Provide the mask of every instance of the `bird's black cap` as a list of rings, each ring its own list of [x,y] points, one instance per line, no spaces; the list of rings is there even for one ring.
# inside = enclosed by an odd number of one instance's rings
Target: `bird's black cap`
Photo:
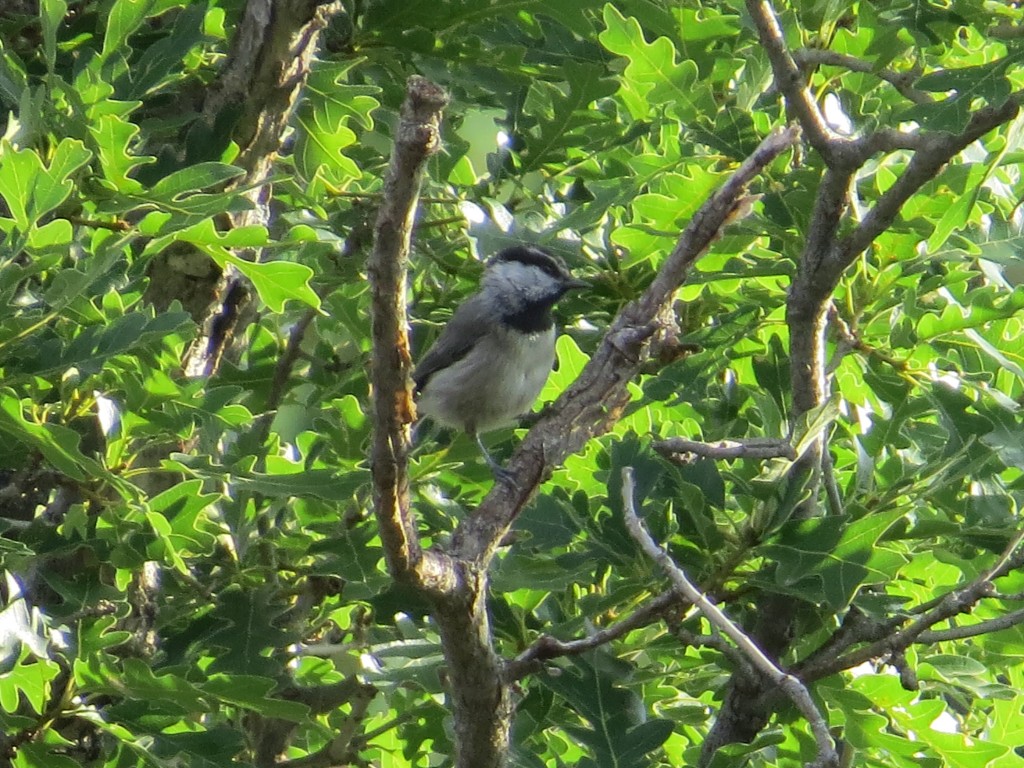
[[[488,265],[503,262],[511,262],[515,261],[525,264],[536,266],[547,274],[564,282],[567,288],[580,288],[587,287],[588,283],[574,278],[562,259],[540,247],[531,245],[516,245],[504,249],[499,252],[488,261]]]

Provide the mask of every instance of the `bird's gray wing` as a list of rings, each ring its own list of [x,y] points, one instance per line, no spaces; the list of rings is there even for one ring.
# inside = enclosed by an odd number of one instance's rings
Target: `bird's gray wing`
[[[488,310],[480,295],[477,294],[469,298],[458,307],[436,341],[429,349],[417,365],[412,374],[417,391],[423,388],[434,373],[447,367],[465,356],[486,333],[494,322],[493,309]]]

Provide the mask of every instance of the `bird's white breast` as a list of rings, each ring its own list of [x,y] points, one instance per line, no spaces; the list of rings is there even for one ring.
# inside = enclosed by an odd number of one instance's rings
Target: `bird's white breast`
[[[418,411],[443,425],[471,432],[484,432],[506,426],[531,409],[546,382],[555,361],[555,328],[528,334],[499,325],[480,338],[476,345],[462,359],[432,375],[420,394]]]

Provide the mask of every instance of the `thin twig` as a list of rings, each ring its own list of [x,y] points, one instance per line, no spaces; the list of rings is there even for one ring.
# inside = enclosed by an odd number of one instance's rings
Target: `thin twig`
[[[1018,567],[1021,556],[1018,551],[1024,541],[1024,531],[1019,531],[1015,535],[1004,549],[996,563],[978,579],[990,583],[1008,572],[1013,568]]]
[[[686,604],[674,590],[668,590],[655,597],[634,611],[631,615],[609,627],[595,632],[585,637],[570,641],[561,641],[548,635],[542,635],[514,659],[505,664],[503,675],[505,680],[510,682],[518,680],[539,668],[542,661],[556,657],[576,655],[609,643],[636,629],[646,626],[658,620],[666,609],[677,603],[681,608]]]
[[[822,481],[825,488],[829,512],[833,515],[839,515],[843,513],[843,509],[842,496],[838,484],[834,469],[834,464],[832,456],[826,444],[822,451],[821,463],[822,475]]]
[[[389,731],[394,729],[416,717],[416,714],[412,712],[404,712],[378,727],[357,736],[354,740],[354,746],[360,746],[367,745],[375,738]]]
[[[818,758],[814,766],[838,766],[838,756],[828,726],[803,683],[797,678],[781,670],[757,645],[690,581],[684,572],[653,539],[643,526],[637,514],[634,501],[635,485],[632,467],[624,467],[622,471],[622,498],[627,529],[648,556],[659,565],[669,578],[675,590],[699,609],[714,627],[729,637],[737,645],[754,667],[782,689],[808,721],[818,749]]]
[[[994,25],[987,30],[987,34],[994,38],[1008,40],[1024,37],[1024,24],[1016,24],[1007,22]]]
[[[724,635],[720,633],[701,635],[690,632],[682,628],[677,628],[675,632],[676,637],[685,645],[691,647],[706,647],[714,649],[723,654],[734,666],[745,674],[753,675],[753,668],[749,658],[736,646],[729,643]]]
[[[1007,593],[1003,593],[995,593],[990,596],[994,599],[998,599],[1004,601],[1019,601],[1024,600],[1024,592]]]
[[[1024,540],[1024,530],[1015,535],[993,566],[963,586],[954,589],[930,603],[930,607],[919,615],[907,626],[900,630],[888,633],[865,646],[842,656],[835,654],[824,657],[818,655],[795,666],[793,671],[805,680],[816,680],[859,665],[864,662],[902,652],[912,644],[924,642],[921,637],[935,625],[972,609],[981,599],[992,596],[994,589],[994,580],[1024,564],[1024,549],[1020,548]],[[942,640],[942,634],[932,635]]]
[[[680,438],[671,438],[654,442],[652,446],[654,450],[671,460],[676,460],[681,455],[694,455],[718,460],[787,458],[793,461],[797,458],[794,448],[787,440],[772,438],[750,438],[734,440],[724,440],[713,443],[707,443]]]
[[[112,221],[105,221],[76,216],[70,216],[66,218],[71,224],[86,227],[121,232],[125,232],[131,230],[131,224],[126,221],[120,219],[116,219]]]
[[[360,760],[358,753],[361,742],[360,735],[355,732],[365,718],[370,704],[377,693],[373,685],[360,685],[349,700],[350,710],[334,737],[320,749],[303,757],[287,760],[278,764],[282,768],[326,768],[337,765],[363,765],[368,764]]]
[[[831,165],[835,152],[837,135],[830,129],[821,112],[808,91],[805,78],[785,45],[783,34],[774,10],[766,0],[747,0],[746,5],[750,16],[757,30],[759,38],[767,54],[773,70],[775,82],[800,124],[809,143]]]
[[[280,404],[289,378],[301,352],[301,345],[309,326],[318,313],[315,309],[309,308],[291,329],[285,349],[277,361],[272,379],[267,410],[276,410]]]
[[[899,93],[912,102],[919,104],[931,103],[933,99],[930,94],[913,88],[913,84],[917,77],[915,72],[899,72],[883,68],[879,69],[870,62],[848,55],[825,49],[802,49],[793,52],[793,58],[797,66],[802,70],[821,65],[837,67],[856,72],[870,74],[892,85]]]
[[[291,329],[285,348],[279,357],[275,366],[266,408],[264,412],[254,424],[252,429],[256,445],[263,445],[269,436],[276,413],[286,392],[287,385],[295,365],[301,354],[301,344],[310,324],[317,314],[316,310],[310,308]]]
[[[1002,616],[968,625],[952,627],[944,630],[931,630],[923,632],[919,635],[916,642],[926,644],[962,639],[1003,630],[1024,622],[1024,609],[1018,609]]]

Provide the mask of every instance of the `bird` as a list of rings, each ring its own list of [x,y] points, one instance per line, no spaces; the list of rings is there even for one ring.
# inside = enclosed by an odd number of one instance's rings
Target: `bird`
[[[554,366],[556,331],[551,309],[568,291],[588,287],[588,283],[573,276],[560,258],[536,245],[515,245],[502,250],[487,261],[478,291],[459,305],[435,342],[422,357],[412,372],[418,414],[445,428],[461,430],[474,439],[496,480],[509,481],[510,475],[490,454],[479,435],[510,425],[531,409]]]

